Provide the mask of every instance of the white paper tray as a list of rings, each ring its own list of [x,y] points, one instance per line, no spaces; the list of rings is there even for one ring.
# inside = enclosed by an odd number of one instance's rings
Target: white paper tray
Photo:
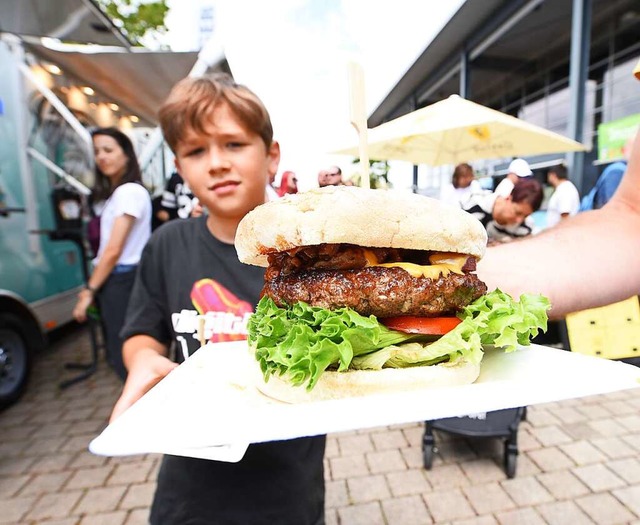
[[[507,354],[500,350],[488,349],[482,362],[480,377],[474,384],[455,387],[427,389],[399,394],[380,395],[296,404],[283,404],[265,397],[255,387],[257,364],[249,354],[245,342],[207,344],[172,372],[90,443],[92,453],[112,456],[145,453],[164,453],[227,461],[240,461],[249,443],[277,440],[364,428],[458,416],[561,400],[640,387],[640,367],[536,345]]]

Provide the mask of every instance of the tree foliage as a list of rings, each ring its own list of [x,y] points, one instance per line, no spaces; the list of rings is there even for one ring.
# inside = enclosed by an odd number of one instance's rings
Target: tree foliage
[[[388,178],[388,176],[390,167],[387,160],[369,160],[370,169],[369,171],[370,183],[370,187],[375,189],[390,188],[392,185]],[[359,186],[361,177],[360,173],[356,172],[350,179],[353,183],[355,185]],[[357,158],[352,163],[359,165],[361,159]]]
[[[166,0],[96,0],[102,10],[129,39],[134,45],[142,45],[141,41],[144,37],[153,38],[164,34],[167,30],[165,23],[165,18],[169,10]]]

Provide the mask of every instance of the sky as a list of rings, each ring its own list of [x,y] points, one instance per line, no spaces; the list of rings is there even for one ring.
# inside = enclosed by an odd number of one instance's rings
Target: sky
[[[348,62],[358,62],[364,73],[364,91],[366,114],[370,115],[463,2],[463,0],[403,0],[383,1],[353,0],[169,0],[170,11],[167,17],[169,46],[175,51],[192,50],[198,47],[197,30],[199,6],[215,6],[215,37],[221,43],[235,79],[249,87],[263,100],[271,115],[276,140],[280,142],[282,155],[279,174],[287,169],[297,173],[301,190],[317,185],[317,171],[337,163],[347,176],[357,170],[350,157],[331,155],[330,151],[358,144],[357,130],[350,124]],[[405,177],[407,188],[411,182],[410,177]]]

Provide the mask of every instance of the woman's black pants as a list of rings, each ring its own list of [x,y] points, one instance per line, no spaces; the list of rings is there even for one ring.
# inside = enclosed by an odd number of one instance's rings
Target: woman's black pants
[[[112,273],[101,288],[98,296],[98,300],[104,333],[107,361],[123,381],[127,378],[127,372],[123,360],[122,351],[123,341],[119,335],[125,321],[127,308],[137,271],[133,270],[122,273]]]

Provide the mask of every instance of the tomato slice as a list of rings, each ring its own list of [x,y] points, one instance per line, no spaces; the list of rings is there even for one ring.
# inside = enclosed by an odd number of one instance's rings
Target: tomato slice
[[[462,321],[456,317],[431,317],[400,316],[398,317],[391,317],[379,319],[382,324],[391,329],[408,333],[416,333],[430,335],[443,335],[455,328]]]

